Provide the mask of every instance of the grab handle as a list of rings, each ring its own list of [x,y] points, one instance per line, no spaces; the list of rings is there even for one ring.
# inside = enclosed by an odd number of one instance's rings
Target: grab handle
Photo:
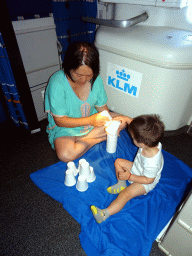
[[[82,17],[82,20],[88,22],[93,23],[97,23],[95,24],[106,26],[118,28],[125,28],[130,27],[139,23],[147,20],[148,19],[148,15],[147,12],[142,13],[144,14],[139,15],[127,20],[122,20],[106,19],[102,19],[87,17]]]

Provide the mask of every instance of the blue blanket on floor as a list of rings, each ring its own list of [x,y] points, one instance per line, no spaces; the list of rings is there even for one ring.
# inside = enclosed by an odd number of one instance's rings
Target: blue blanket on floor
[[[82,192],[77,191],[75,186],[67,188],[64,184],[64,180],[66,168],[66,163],[60,162],[31,174],[30,176],[32,180],[40,189],[53,198],[63,204],[64,209],[70,213],[81,226],[80,240],[83,248],[88,256],[128,256],[149,256],[152,244],[158,235],[172,217],[181,201],[189,183],[192,178],[192,170],[188,166],[178,159],[167,152],[163,151],[165,165],[163,169],[161,178],[155,189],[146,195],[135,198],[128,202],[122,211],[112,216],[101,224],[97,224],[90,210],[90,205],[95,205],[101,208],[105,208],[118,196],[109,194],[106,189],[111,185],[116,184],[116,178],[114,164],[115,158],[124,158],[133,161],[137,150],[127,132],[122,130],[118,139],[117,151],[113,154],[106,153],[106,141],[96,145],[80,158],[85,158],[94,169],[96,175],[96,179],[93,183],[89,183],[88,191]],[[74,161],[78,167],[78,159]]]

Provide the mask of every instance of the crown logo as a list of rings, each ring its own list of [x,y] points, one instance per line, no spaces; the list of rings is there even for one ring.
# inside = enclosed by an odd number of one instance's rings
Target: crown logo
[[[125,73],[125,72],[123,69],[120,73],[117,69],[116,71],[117,77],[123,80],[128,81],[129,78],[130,80],[130,75]]]

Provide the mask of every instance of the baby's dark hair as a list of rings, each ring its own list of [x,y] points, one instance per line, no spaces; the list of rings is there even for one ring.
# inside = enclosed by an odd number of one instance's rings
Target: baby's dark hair
[[[155,115],[142,115],[134,118],[128,127],[128,130],[136,141],[136,142],[145,144],[145,145],[149,147],[153,147],[157,146],[159,142],[160,142],[164,135],[164,125],[159,116],[154,114]]]

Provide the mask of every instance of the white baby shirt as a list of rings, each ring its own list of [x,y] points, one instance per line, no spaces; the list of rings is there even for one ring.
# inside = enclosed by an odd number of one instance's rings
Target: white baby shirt
[[[131,169],[131,173],[140,176],[144,176],[150,178],[155,178],[154,182],[150,184],[143,184],[147,193],[154,188],[159,181],[159,180],[161,176],[161,172],[163,168],[164,162],[164,160],[162,152],[162,145],[159,141],[158,147],[159,151],[158,152],[154,157],[150,158],[148,158],[142,155],[141,153],[143,149],[141,148],[139,148],[133,163],[133,165]],[[131,181],[128,182],[132,183]]]

